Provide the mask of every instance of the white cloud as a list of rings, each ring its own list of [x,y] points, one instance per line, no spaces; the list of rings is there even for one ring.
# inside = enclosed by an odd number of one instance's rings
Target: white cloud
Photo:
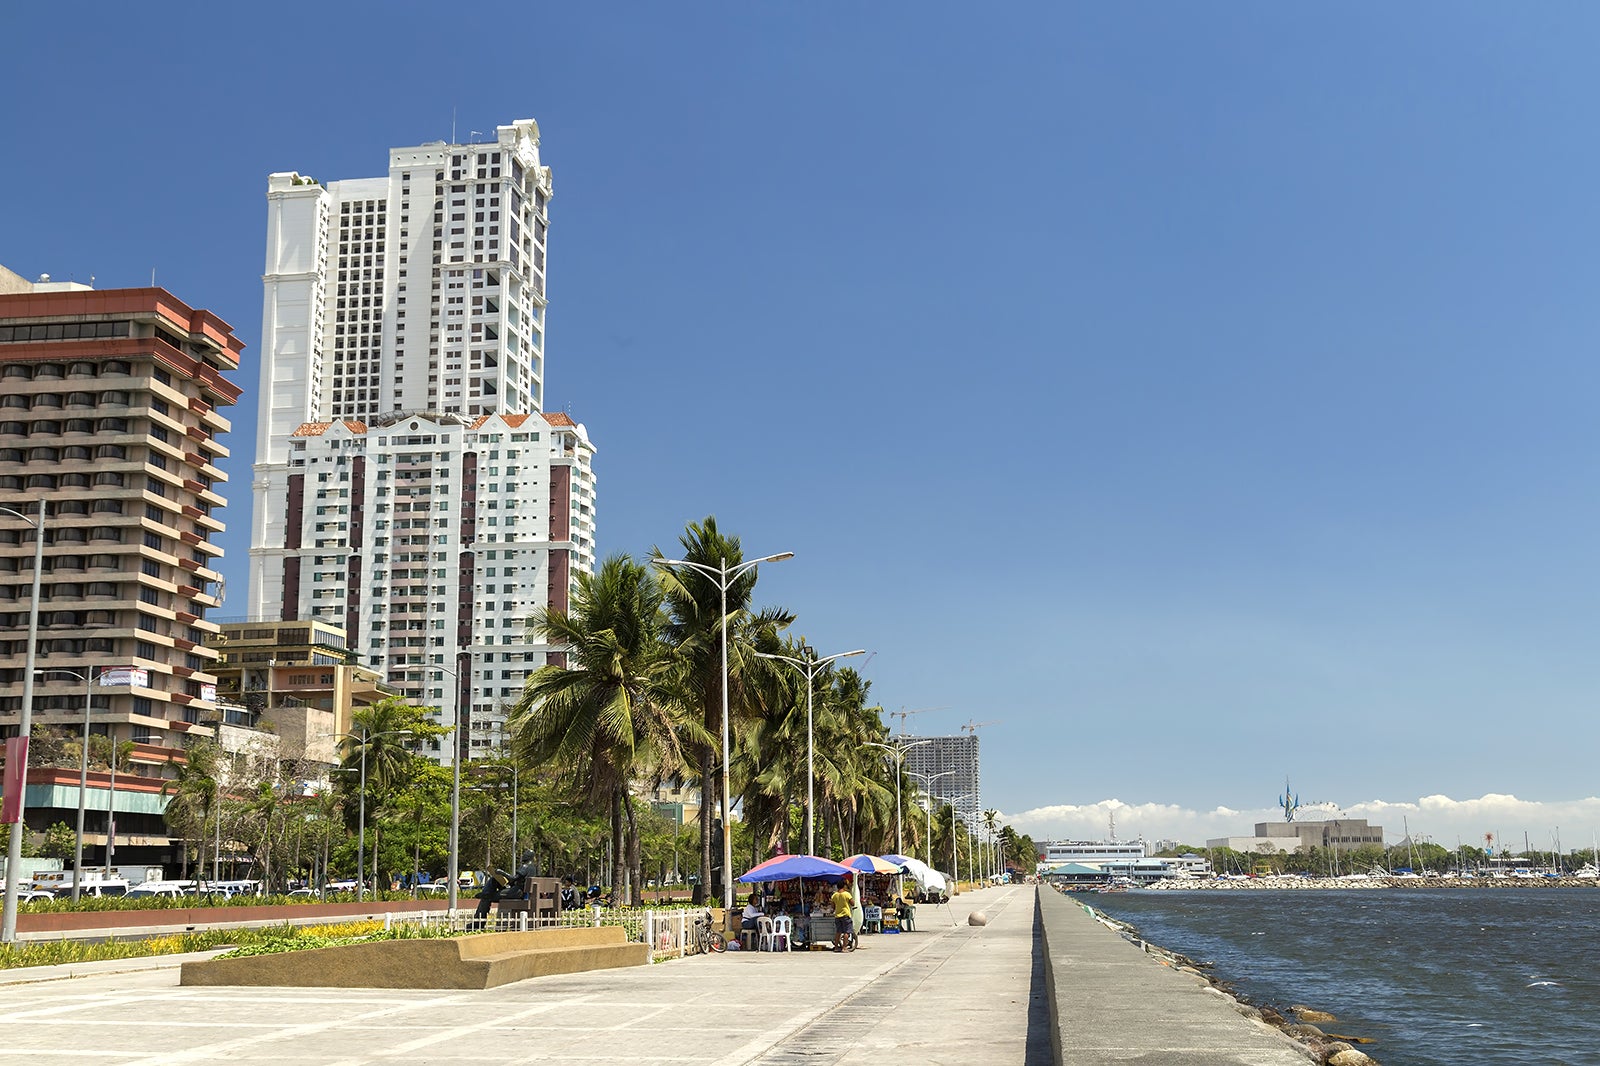
[[[1486,832],[1521,851],[1524,836],[1535,849],[1548,849],[1558,829],[1563,850],[1591,847],[1600,827],[1600,797],[1557,801],[1526,801],[1513,795],[1490,793],[1474,799],[1457,800],[1440,794],[1409,800],[1368,800],[1342,808],[1324,806],[1303,808],[1298,817],[1307,821],[1337,816],[1358,817],[1383,827],[1388,842],[1403,840],[1406,823],[1417,839],[1429,839],[1450,848],[1458,841],[1482,847]],[[1117,839],[1172,839],[1200,845],[1208,838],[1250,835],[1256,822],[1282,821],[1281,809],[1238,810],[1220,806],[1206,811],[1159,803],[1130,804],[1114,798],[1088,804],[1051,805],[1003,815],[1004,822],[1037,839],[1104,839],[1114,815]]]

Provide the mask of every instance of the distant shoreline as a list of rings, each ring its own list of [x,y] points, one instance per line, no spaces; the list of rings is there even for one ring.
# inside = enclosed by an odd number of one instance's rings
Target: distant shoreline
[[[1167,879],[1141,886],[1140,890],[1163,891],[1257,891],[1415,889],[1538,889],[1549,888],[1600,889],[1600,878],[1497,877],[1357,877],[1323,878],[1292,876],[1269,877],[1192,879]]]

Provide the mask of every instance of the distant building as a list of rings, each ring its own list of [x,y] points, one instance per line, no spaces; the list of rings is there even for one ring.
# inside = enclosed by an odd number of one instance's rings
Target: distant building
[[[892,738],[894,744],[904,751],[903,768],[910,780],[940,803],[953,804],[959,817],[974,831],[981,823],[979,738],[974,732],[956,735],[923,737],[898,734]]]
[[[219,440],[231,427],[219,409],[235,404],[241,389],[226,377],[238,368],[242,346],[228,324],[158,288],[98,290],[74,282],[28,281],[0,268],[0,506],[32,518],[45,506],[33,722],[76,733],[82,729],[88,699],[90,731],[133,747],[116,780],[116,859],[131,863],[169,863],[177,852],[163,825],[161,787],[192,737],[221,737],[213,651],[207,645],[219,627],[206,615],[220,603],[217,535],[223,531],[220,460],[229,454]],[[0,512],[0,735],[16,735],[22,703],[36,532],[25,520]],[[79,772],[33,765],[27,785],[27,825],[36,830],[76,817]],[[103,862],[108,840],[109,773],[92,773],[86,805],[86,862]]]
[[[399,692],[382,682],[378,673],[355,662],[342,627],[315,619],[290,622],[225,622],[214,642],[222,656],[215,668],[225,723],[238,726],[270,729],[279,741],[278,757],[285,761],[330,765],[338,762],[338,737],[351,731],[353,711]]]
[[[1056,866],[1064,863],[1097,864],[1109,862],[1130,862],[1147,858],[1147,847],[1144,841],[1054,841],[1043,844],[1043,865]]]
[[[1288,853],[1310,848],[1331,849],[1337,853],[1372,846],[1383,848],[1384,842],[1382,826],[1368,825],[1365,819],[1343,818],[1317,821],[1271,822],[1255,824],[1255,836],[1214,838],[1207,841],[1207,848],[1228,848],[1238,852],[1255,854]]]

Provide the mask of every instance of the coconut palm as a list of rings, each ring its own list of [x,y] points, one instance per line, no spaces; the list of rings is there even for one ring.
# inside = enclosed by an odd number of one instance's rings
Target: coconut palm
[[[571,610],[547,609],[536,612],[531,625],[541,640],[566,648],[567,665],[547,665],[530,676],[508,722],[514,755],[526,766],[550,766],[565,789],[591,805],[608,807],[611,825],[612,884],[628,895],[625,856],[634,850],[624,838],[624,820],[636,834],[629,784],[636,774],[672,772],[683,767],[686,745],[704,741],[682,701],[673,651],[662,639],[664,625],[663,592],[651,570],[622,554],[606,559],[594,575],[579,574]]]
[[[212,820],[220,817],[222,749],[213,742],[201,739],[186,749],[182,761],[171,759],[174,770],[173,777],[163,783],[162,797],[170,797],[164,816],[169,830],[186,842],[183,867],[186,877],[188,865],[187,840],[198,840],[198,867],[202,874],[205,868],[206,847],[211,835],[208,830]]]
[[[751,605],[757,574],[754,567],[737,576],[728,584],[724,617],[719,582],[704,572],[690,567],[661,568],[660,575],[669,619],[664,638],[676,651],[686,701],[698,711],[703,740],[690,752],[700,780],[701,840],[700,881],[695,890],[695,900],[702,900],[712,874],[712,822],[705,814],[716,809],[715,796],[719,794],[720,750],[715,738],[720,738],[723,684],[728,684],[729,718],[744,718],[748,708],[743,681],[767,667],[749,654],[762,635],[785,629],[793,620],[793,615],[776,607],[755,611]],[[739,538],[722,535],[713,516],[703,522],[690,524],[680,539],[683,560],[714,569],[725,566],[729,571],[744,562]],[[727,677],[721,662],[721,638],[727,630]],[[657,559],[665,557],[657,548],[652,554]]]

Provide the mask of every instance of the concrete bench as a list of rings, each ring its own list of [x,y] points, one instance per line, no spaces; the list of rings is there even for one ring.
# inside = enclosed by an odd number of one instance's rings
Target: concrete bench
[[[650,951],[646,944],[629,942],[621,926],[541,929],[519,932],[489,933],[437,939],[389,940],[261,956],[183,963],[180,985],[485,989],[534,977],[648,964]]]

